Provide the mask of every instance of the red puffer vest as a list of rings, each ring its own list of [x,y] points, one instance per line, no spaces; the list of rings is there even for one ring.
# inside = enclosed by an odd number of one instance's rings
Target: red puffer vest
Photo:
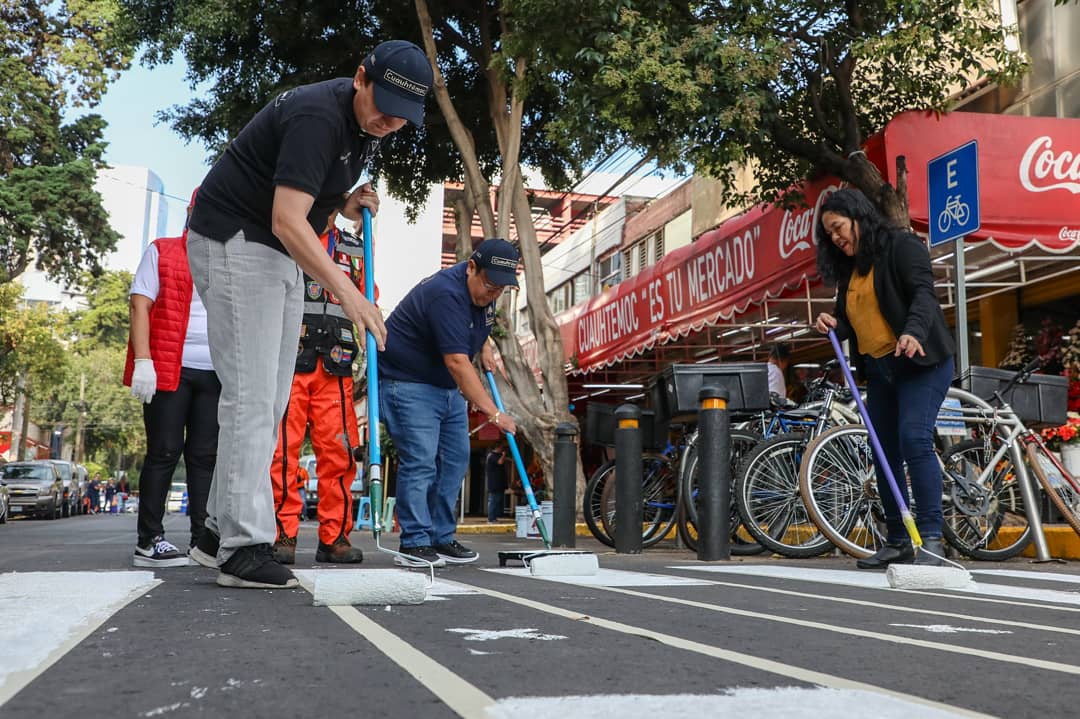
[[[154,241],[159,253],[158,263],[159,285],[158,295],[151,308],[149,318],[149,343],[157,379],[157,389],[161,391],[175,391],[179,384],[183,350],[190,313],[193,285],[187,258],[186,236],[168,238],[161,238]],[[134,354],[132,345],[129,338],[127,357],[123,383],[130,387],[134,366]]]

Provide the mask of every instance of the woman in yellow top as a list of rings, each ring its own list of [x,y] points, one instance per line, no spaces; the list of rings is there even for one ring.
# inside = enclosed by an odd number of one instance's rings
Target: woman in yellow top
[[[934,555],[942,556],[942,477],[934,448],[933,436],[936,417],[953,376],[954,343],[935,293],[931,263],[925,244],[911,232],[892,227],[860,191],[845,188],[831,195],[822,205],[817,228],[817,266],[824,283],[838,287],[834,313],[820,313],[815,326],[823,333],[833,328],[840,339],[854,339],[867,380],[867,408],[895,478],[903,480],[907,466],[918,530],[929,553],[920,552],[915,564],[941,564]],[[871,557],[857,561],[859,568],[885,568],[891,563],[912,562],[913,550],[879,460],[875,455],[879,494],[885,509],[887,530],[886,545]],[[900,481],[900,490],[910,505],[907,482]]]

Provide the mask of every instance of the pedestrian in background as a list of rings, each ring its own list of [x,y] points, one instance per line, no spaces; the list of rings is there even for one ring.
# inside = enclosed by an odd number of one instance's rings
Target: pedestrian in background
[[[382,316],[335,264],[318,239],[335,208],[348,220],[360,221],[363,207],[376,214],[380,200],[369,183],[352,190],[376,155],[384,138],[407,124],[423,126],[424,102],[434,75],[423,50],[406,41],[388,41],[377,46],[350,78],[339,78],[283,91],[264,107],[230,143],[206,177],[194,207],[188,239],[191,270],[207,309],[211,352],[222,386],[218,459],[209,504],[209,532],[191,554],[198,563],[220,569],[216,582],[229,587],[276,588],[296,586],[297,578],[274,557],[273,544],[277,535],[273,490],[268,480],[279,424],[288,402],[300,336],[304,290],[301,269],[336,297],[344,314],[361,329],[371,331],[381,349],[387,335]]]
[[[768,375],[769,391],[783,399],[787,399],[787,390],[786,377],[790,354],[790,346],[785,343],[774,343],[770,349],[768,360]]]
[[[179,237],[157,239],[148,246],[137,269],[129,294],[131,326],[124,382],[144,404],[143,415],[147,446],[140,481],[136,545],[132,559],[135,566],[186,566],[188,557],[165,537],[163,519],[173,474],[182,454],[186,466],[190,546],[194,547],[204,530],[209,490],[217,451],[217,417],[220,388],[208,347],[206,310],[192,280],[188,264],[186,230]]]
[[[119,506],[118,511],[121,513],[125,513],[127,502],[129,495],[129,487],[126,475],[122,473],[117,484],[117,492],[119,500],[118,504]]]
[[[116,485],[115,480],[111,479],[106,483],[105,492],[105,512],[110,514],[115,513],[115,505]]]
[[[97,514],[100,510],[100,504],[101,498],[100,494],[101,488],[100,475],[95,473],[88,485],[89,509],[90,513]]]
[[[915,564],[941,565],[944,552],[942,541],[942,473],[933,442],[936,418],[953,376],[954,343],[935,291],[931,261],[924,242],[909,231],[892,227],[860,191],[842,188],[823,202],[817,228],[817,270],[827,285],[837,285],[835,310],[818,316],[816,326],[822,334],[833,328],[839,340],[854,339],[867,379],[867,409],[906,504],[910,505],[907,477],[915,500],[915,521],[926,550],[915,557]],[[891,563],[911,563],[914,552],[882,467],[883,458],[874,453],[879,496],[884,507],[887,532],[886,544],[872,556],[856,561],[859,568],[885,568]]]
[[[416,558],[395,557],[395,563],[409,567],[474,562],[479,554],[457,542],[455,506],[469,461],[467,401],[480,409],[500,431],[514,433],[517,427],[512,417],[497,409],[471,362],[477,352],[486,371],[495,369],[494,353],[488,338],[495,322],[495,303],[507,286],[517,286],[516,269],[520,256],[516,248],[504,239],[484,239],[468,260],[423,279],[397,306],[387,321],[388,341],[378,360],[381,414],[398,454],[396,497],[397,518],[401,528],[400,553]]]
[[[487,522],[492,523],[497,522],[502,517],[508,481],[507,445],[505,439],[500,438],[497,443],[490,448],[485,458],[485,479],[488,502],[488,513]]]

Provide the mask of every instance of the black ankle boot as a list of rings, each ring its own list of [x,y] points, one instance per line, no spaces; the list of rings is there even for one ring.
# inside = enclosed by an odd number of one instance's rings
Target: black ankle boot
[[[923,546],[915,559],[914,564],[922,566],[944,566],[945,551],[943,541],[939,538],[929,538],[923,540]]]
[[[886,569],[890,564],[897,563],[902,564],[911,563],[914,557],[914,552],[912,546],[908,541],[901,543],[888,543],[875,553],[869,557],[857,560],[856,566],[861,569]]]

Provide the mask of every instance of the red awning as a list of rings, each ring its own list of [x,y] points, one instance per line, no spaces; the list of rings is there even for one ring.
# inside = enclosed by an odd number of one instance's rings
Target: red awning
[[[958,112],[940,116],[922,112],[907,112],[896,117],[886,127],[884,133],[885,167],[890,182],[895,183],[895,160],[898,155],[905,155],[908,172],[908,195],[911,218],[917,230],[926,232],[928,226],[927,161],[973,140],[978,142],[981,219],[981,229],[968,238],[969,242],[988,240],[1004,251],[1016,251],[1036,246],[1046,251],[1058,253],[1073,250],[1080,242],[1080,119],[1041,118]]]
[[[816,276],[813,232],[821,200],[841,185],[836,179],[821,179],[804,190],[811,208],[788,211],[772,207],[755,207],[664,257],[659,263],[598,296],[557,316],[567,360],[575,363],[577,373],[601,369],[741,313],[751,306],[782,295]],[[910,213],[916,229],[926,232],[928,209],[926,173],[927,161],[974,139],[978,141],[980,180],[981,230],[968,238],[968,242],[989,241],[1009,252],[1036,246],[1052,252],[1067,252],[1080,245],[1080,120],[963,113],[938,116],[922,111],[900,114],[866,144],[867,156],[894,185],[896,157],[906,157]],[[535,354],[535,339],[525,344],[526,357]]]

